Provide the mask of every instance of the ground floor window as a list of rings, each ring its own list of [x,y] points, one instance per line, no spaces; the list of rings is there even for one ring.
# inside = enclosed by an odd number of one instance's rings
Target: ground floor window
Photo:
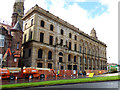
[[[59,57],[59,62],[62,62],[62,57]]]
[[[37,66],[38,68],[42,68],[42,63],[38,63]]]
[[[73,70],[77,70],[77,65],[73,65]]]
[[[72,65],[68,65],[68,70],[72,70]]]
[[[48,68],[52,69],[52,64],[50,63],[48,63]]]
[[[61,70],[65,69],[63,68],[65,67],[61,66]]]

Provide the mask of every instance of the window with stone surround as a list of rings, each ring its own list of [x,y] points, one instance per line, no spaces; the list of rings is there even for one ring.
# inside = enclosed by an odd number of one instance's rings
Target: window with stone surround
[[[0,47],[4,47],[5,40],[5,36],[0,34]]]
[[[44,67],[43,66],[43,64],[41,63],[37,63],[37,67],[40,68]]]
[[[33,18],[31,21],[31,27],[33,24]]]
[[[38,58],[42,58],[43,51],[44,50],[40,49],[38,51]]]
[[[71,50],[71,42],[69,42],[69,50]]]
[[[74,50],[77,51],[77,44],[74,44]]]
[[[19,48],[19,42],[17,42],[17,51]]]
[[[49,44],[52,45],[53,45],[53,36],[50,36],[49,39]]]
[[[50,50],[48,53],[48,59],[52,59],[52,52]]]
[[[76,56],[74,56],[74,62],[76,62]]]
[[[63,43],[63,39],[60,39],[60,44],[62,47]]]
[[[31,57],[31,49],[30,47],[28,54],[29,52],[29,57]]]
[[[63,29],[61,29],[61,35],[65,34],[64,33]]]
[[[45,23],[42,19],[41,22],[41,27],[44,27]]]
[[[69,34],[69,38],[72,38],[72,34],[70,32]]]
[[[77,36],[75,34],[75,40],[77,40]]]
[[[68,61],[71,61],[71,54],[69,54],[68,57]]]
[[[40,35],[40,42],[44,42],[44,33],[41,32]]]
[[[50,28],[50,30],[53,31],[54,27],[51,23]]]

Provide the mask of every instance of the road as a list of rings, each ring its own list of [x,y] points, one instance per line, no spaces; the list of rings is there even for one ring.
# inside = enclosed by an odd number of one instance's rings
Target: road
[[[101,82],[87,83],[74,84],[60,85],[48,86],[40,87],[36,87],[24,88],[14,89],[17,90],[39,90],[43,89],[47,88],[45,89],[50,88],[48,89],[53,88],[59,88],[63,89],[61,88],[65,89],[70,88],[68,89],[73,88],[77,88],[75,89],[79,88],[83,89],[82,88],[101,88],[103,90],[103,88],[106,90],[108,88],[111,90],[116,90],[116,88],[118,88],[118,83],[120,83],[120,81],[108,81],[106,82]],[[13,88],[12,90],[14,90]],[[91,89],[91,90],[92,90],[93,89]],[[117,89],[117,90],[118,90],[119,89]]]

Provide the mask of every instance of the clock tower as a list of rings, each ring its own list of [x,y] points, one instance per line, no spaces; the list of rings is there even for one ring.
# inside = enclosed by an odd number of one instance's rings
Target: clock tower
[[[11,25],[12,23],[12,26],[13,28],[18,20],[22,29],[23,27],[23,23],[22,18],[24,15],[24,0],[15,0],[15,2],[13,8],[12,21]]]

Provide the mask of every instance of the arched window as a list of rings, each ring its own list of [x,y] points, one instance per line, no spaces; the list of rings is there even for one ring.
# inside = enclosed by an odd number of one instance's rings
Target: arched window
[[[65,34],[64,33],[63,29],[61,29],[61,35]]]
[[[43,53],[42,49],[39,49],[38,52],[38,58],[42,58],[42,53]]]
[[[48,59],[52,59],[52,52],[50,50],[48,53]]]
[[[62,62],[63,60],[63,53],[61,51],[59,54],[59,62]]]
[[[70,32],[69,34],[69,38],[73,37],[72,36]]]
[[[61,52],[60,51],[59,55],[63,56],[63,53]]]
[[[31,27],[33,24],[33,18],[31,21]]]
[[[44,27],[45,22],[42,20],[41,21],[41,27]]]
[[[50,25],[50,29],[52,32],[54,28],[52,24]]]

